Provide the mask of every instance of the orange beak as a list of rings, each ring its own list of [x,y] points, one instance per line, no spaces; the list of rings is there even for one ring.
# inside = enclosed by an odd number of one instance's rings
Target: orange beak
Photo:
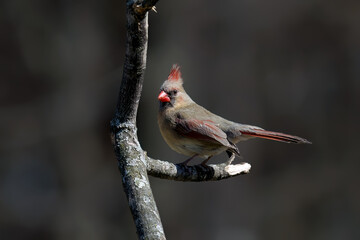
[[[170,98],[169,98],[168,94],[163,91],[161,91],[158,97],[158,101],[159,100],[162,102],[170,102]]]

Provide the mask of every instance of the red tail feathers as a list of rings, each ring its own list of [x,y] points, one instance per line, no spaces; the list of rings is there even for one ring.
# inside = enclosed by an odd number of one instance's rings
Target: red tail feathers
[[[297,136],[290,135],[282,133],[269,131],[258,129],[250,129],[252,130],[242,131],[240,132],[245,135],[257,137],[267,139],[283,142],[289,143],[304,144],[311,144],[311,142],[303,138],[301,138]]]

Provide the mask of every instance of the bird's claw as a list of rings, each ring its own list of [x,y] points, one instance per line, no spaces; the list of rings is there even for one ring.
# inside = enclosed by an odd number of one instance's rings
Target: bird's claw
[[[209,171],[212,171],[213,169],[213,168],[205,163],[201,163],[200,165],[204,168]]]

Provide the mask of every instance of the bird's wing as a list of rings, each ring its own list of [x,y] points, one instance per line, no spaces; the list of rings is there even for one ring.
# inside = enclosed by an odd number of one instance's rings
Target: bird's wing
[[[194,119],[186,120],[181,118],[177,118],[175,122],[175,129],[178,134],[191,138],[207,141],[220,143],[220,144],[228,147],[233,148],[227,139],[226,133],[224,132],[211,121],[209,120],[198,120]]]

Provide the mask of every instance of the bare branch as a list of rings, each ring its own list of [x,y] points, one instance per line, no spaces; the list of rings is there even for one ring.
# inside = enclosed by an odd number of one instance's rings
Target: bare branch
[[[118,162],[118,166],[121,173],[123,186],[134,221],[139,239],[165,239],[165,235],[157,208],[151,189],[146,170],[146,161],[138,140],[136,132],[136,119],[137,111],[142,89],[146,62],[148,35],[148,16],[147,12],[150,5],[156,3],[156,1],[141,1],[140,6],[144,6],[142,11],[137,11],[133,0],[128,0],[126,12],[127,22],[127,35],[125,59],[123,73],[115,115],[111,123],[111,136],[114,149]]]
[[[133,216],[134,221],[139,239],[165,239],[165,236],[160,218],[154,198],[151,189],[146,170],[146,160],[137,138],[136,127],[130,123],[118,123],[115,119],[111,122],[112,128],[112,139],[114,148],[118,161],[119,169],[122,175],[122,180],[125,193],[128,200],[129,207]]]
[[[148,34],[148,11],[152,9],[158,0],[149,0],[137,1],[127,0],[127,11],[126,15],[127,19],[127,29],[126,52],[123,73],[115,116],[120,122],[131,122],[135,124],[138,106],[140,100],[146,65],[147,52]]]
[[[165,161],[157,160],[146,156],[147,164],[147,170],[149,175],[160,178],[181,181],[213,181],[225,179],[236,176],[241,174],[245,174],[249,172],[251,167],[250,163],[243,163],[232,165],[231,163],[235,157],[234,153],[231,158],[227,162],[220,164],[215,164],[204,166],[200,164],[192,166],[188,166],[181,164],[175,164]]]

